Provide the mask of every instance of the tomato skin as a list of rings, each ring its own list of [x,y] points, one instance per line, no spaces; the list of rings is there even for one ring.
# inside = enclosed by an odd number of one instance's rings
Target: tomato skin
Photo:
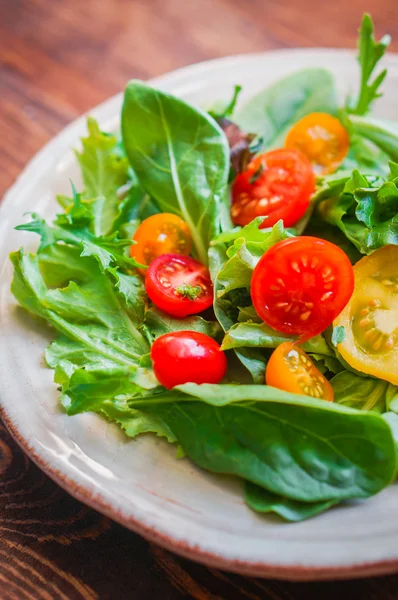
[[[266,217],[260,228],[272,227],[278,220],[282,219],[286,227],[291,227],[303,216],[309,205],[310,198],[315,189],[315,177],[310,163],[307,158],[296,149],[286,149],[282,148],[261,154],[254,158],[249,164],[246,171],[237,175],[232,188],[232,195],[231,218],[235,224],[243,226],[260,216]]]
[[[156,258],[164,254],[174,254],[189,255],[192,248],[192,244],[191,235],[187,224],[179,216],[169,213],[160,213],[151,216],[143,221],[137,229],[133,237],[134,244],[130,245],[130,253],[131,257],[136,259],[140,264],[149,265]],[[146,269],[140,269],[141,274],[145,274]]]
[[[344,327],[345,336],[342,342],[338,344],[338,349],[341,355],[351,367],[361,372],[387,381],[398,386],[398,245],[386,245],[374,251],[371,255],[365,256],[354,265],[355,287],[352,297],[349,302],[333,323],[334,327]]]
[[[200,384],[205,383],[219,383],[225,375],[227,368],[227,362],[225,354],[217,342],[205,334],[191,331],[178,331],[162,335],[156,339],[151,348],[151,355],[154,373],[160,384],[169,389],[188,382]]]
[[[338,119],[326,113],[312,113],[305,116],[292,127],[287,136],[285,142],[285,148],[295,148],[301,151],[310,161],[316,174],[323,175],[334,172],[341,164],[348,153],[349,145],[349,137],[347,131]]]
[[[212,306],[213,300],[213,288],[208,269],[200,263],[190,257],[173,254],[165,254],[152,261],[147,271],[145,282],[147,294],[151,300],[158,308],[171,315],[180,318],[190,315],[197,314]],[[178,289],[188,285],[199,291],[197,297],[191,299],[179,293]]]
[[[326,329],[343,309],[351,297],[354,287],[354,274],[352,266],[347,256],[340,248],[325,240],[308,236],[301,236],[287,239],[277,243],[264,254],[254,269],[251,284],[251,295],[254,307],[262,320],[276,330],[292,335],[300,335],[300,341],[304,341]]]
[[[272,354],[267,364],[266,373],[266,384],[292,393],[306,395],[321,399],[328,401],[334,401],[334,391],[330,383],[320,372],[308,356],[297,344],[290,342],[284,342],[277,347]]]

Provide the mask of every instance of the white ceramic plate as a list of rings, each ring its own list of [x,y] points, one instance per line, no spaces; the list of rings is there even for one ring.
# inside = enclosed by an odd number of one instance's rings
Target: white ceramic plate
[[[175,460],[175,448],[149,435],[133,441],[128,440],[116,428],[91,413],[68,418],[58,409],[56,388],[52,380],[52,371],[45,367],[42,355],[51,335],[48,329],[17,308],[9,290],[12,272],[7,253],[22,246],[33,250],[37,241],[32,234],[14,231],[14,226],[22,222],[25,211],[36,211],[47,218],[56,213],[55,193],[69,193],[69,179],[80,185],[77,165],[71,149],[85,132],[85,118],[81,118],[65,129],[34,158],[3,201],[0,212],[0,357],[0,413],[16,440],[37,464],[72,495],[142,535],[178,553],[206,564],[253,575],[297,579],[340,578],[398,571],[398,486],[393,486],[373,498],[353,506],[337,508],[304,523],[288,524],[252,513],[244,504],[239,483],[235,479],[214,476],[195,467],[187,460]],[[272,53],[242,56],[212,61],[186,68],[152,81],[155,86],[180,96],[194,104],[207,104],[215,99],[229,98],[233,85],[238,82],[244,86],[244,98],[278,78],[303,67],[324,66],[335,74],[339,92],[343,97],[352,91],[352,82],[358,81],[358,68],[352,52],[332,50],[287,50]],[[398,119],[398,56],[390,56],[386,61],[389,71],[384,96],[375,110],[387,118]],[[91,111],[105,130],[115,130],[118,125],[121,100],[120,95]]]

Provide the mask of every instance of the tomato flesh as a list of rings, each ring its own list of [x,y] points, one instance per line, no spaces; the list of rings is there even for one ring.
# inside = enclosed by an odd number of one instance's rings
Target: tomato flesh
[[[308,356],[298,345],[291,342],[284,342],[277,347],[272,354],[268,362],[266,372],[266,384],[293,393],[306,395],[329,401],[333,401],[334,397],[334,392],[332,387],[328,380],[322,375]]]
[[[354,265],[355,285],[354,293],[350,301],[334,322],[334,327],[343,326],[345,330],[345,338],[338,346],[338,350],[349,365],[359,371],[388,381],[398,386],[398,246],[388,245],[373,252],[370,256],[365,256]]]
[[[176,254],[165,254],[152,261],[147,271],[145,283],[148,296],[156,306],[167,313],[179,318],[199,313],[210,307],[213,302],[213,288],[208,269],[197,261],[189,257]]]
[[[158,213],[144,220],[137,229],[133,237],[134,244],[130,246],[130,255],[137,260],[140,264],[148,265],[156,258],[164,254],[174,254],[189,255],[192,248],[192,242],[190,232],[187,224],[179,216],[169,213]],[[140,271],[144,274],[146,270],[142,269]]]
[[[285,147],[298,149],[306,156],[311,163],[316,174],[323,175],[334,172],[341,164],[348,153],[349,145],[349,137],[347,131],[338,119],[326,113],[311,113],[303,118],[292,127],[287,136],[285,142]]]
[[[253,159],[249,164],[246,171],[237,175],[232,188],[232,196],[231,217],[234,223],[242,226],[246,225],[255,218],[261,216],[266,217],[261,226],[263,228],[273,226],[278,220],[282,219],[286,228],[292,226],[305,214],[309,204],[310,198],[315,189],[315,179],[310,162],[302,153],[294,149],[277,149],[260,155]]]
[[[254,270],[251,285],[251,295],[254,307],[261,319],[276,330],[292,335],[300,335],[301,342],[325,330],[343,309],[351,297],[354,286],[353,268],[347,256],[340,248],[325,240],[308,236],[286,239],[272,246],[262,257]]]
[[[169,389],[175,386],[190,382],[199,384],[206,383],[219,383],[223,378],[227,369],[227,361],[224,353],[217,342],[205,334],[191,331],[178,331],[162,335],[156,339],[151,348],[151,355],[154,373],[160,384]]]

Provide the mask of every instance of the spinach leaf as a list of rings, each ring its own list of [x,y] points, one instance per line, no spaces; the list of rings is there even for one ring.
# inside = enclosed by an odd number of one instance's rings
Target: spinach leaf
[[[366,497],[376,493],[390,483],[395,473],[396,463],[395,445],[389,426],[378,414],[357,411],[340,405],[284,392],[268,386],[248,385],[204,385],[186,384],[168,392],[129,400],[129,405],[135,409],[160,417],[167,423],[185,454],[201,467],[214,472],[237,475],[270,491],[290,499],[312,502]]]
[[[325,511],[339,501],[331,500],[316,502],[302,502],[290,499],[271,492],[252,483],[246,481],[245,488],[245,500],[249,507],[253,510],[260,513],[275,513],[287,521],[292,522],[298,522],[315,516]]]
[[[307,114],[314,112],[323,112],[335,114],[338,108],[333,78],[329,72],[323,69],[315,69],[311,68],[299,71],[288,76],[262,91],[251,99],[239,109],[233,117],[237,124],[245,130],[259,134],[262,138],[265,148],[277,147],[282,146],[287,133],[291,126]]]
[[[391,37],[387,34],[377,43],[374,36],[374,28],[372,20],[368,13],[363,16],[361,27],[359,33],[358,47],[359,51],[359,62],[361,70],[361,82],[359,95],[353,107],[348,109],[354,113],[360,115],[366,114],[374,100],[381,96],[379,89],[387,74],[387,69],[385,69],[376,76],[371,83],[370,80],[375,68],[380,60],[384,55],[391,42]]]
[[[188,105],[179,99],[154,89],[138,81],[132,81],[127,85],[122,112],[122,133],[124,146],[130,162],[142,186],[155,201],[160,211],[176,213],[187,223],[191,232],[196,254],[202,263],[207,264],[207,250],[210,240],[222,230],[224,221],[230,224],[226,193],[229,169],[229,147],[225,136],[219,127],[209,115]]]

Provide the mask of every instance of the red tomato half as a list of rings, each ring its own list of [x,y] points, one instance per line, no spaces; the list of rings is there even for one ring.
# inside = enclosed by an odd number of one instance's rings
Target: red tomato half
[[[310,161],[299,151],[295,149],[278,149],[259,155],[249,163],[247,170],[239,174],[236,178],[232,188],[232,197],[231,218],[235,224],[244,226],[257,217],[262,216],[266,217],[261,227],[272,227],[278,220],[283,219],[285,227],[291,227],[303,216],[309,205],[310,198],[315,189],[315,178]]]
[[[289,334],[300,336],[303,341],[325,330],[341,312],[348,302],[354,290],[354,274],[352,266],[346,254],[337,246],[325,240],[312,237],[295,237],[280,242],[271,247],[262,257],[254,270],[251,285],[251,295],[254,306],[261,319],[276,330]]]
[[[219,383],[225,375],[227,367],[227,361],[224,353],[217,342],[205,334],[191,331],[178,331],[163,335],[156,339],[151,348],[151,358],[153,362],[153,370],[160,384],[169,389],[177,385],[189,382],[200,384],[205,383]]]
[[[153,260],[148,269],[145,283],[148,296],[157,307],[171,315],[180,318],[190,315],[199,313],[210,307],[213,301],[213,288],[208,269],[197,261],[189,257],[176,254],[164,254]]]

